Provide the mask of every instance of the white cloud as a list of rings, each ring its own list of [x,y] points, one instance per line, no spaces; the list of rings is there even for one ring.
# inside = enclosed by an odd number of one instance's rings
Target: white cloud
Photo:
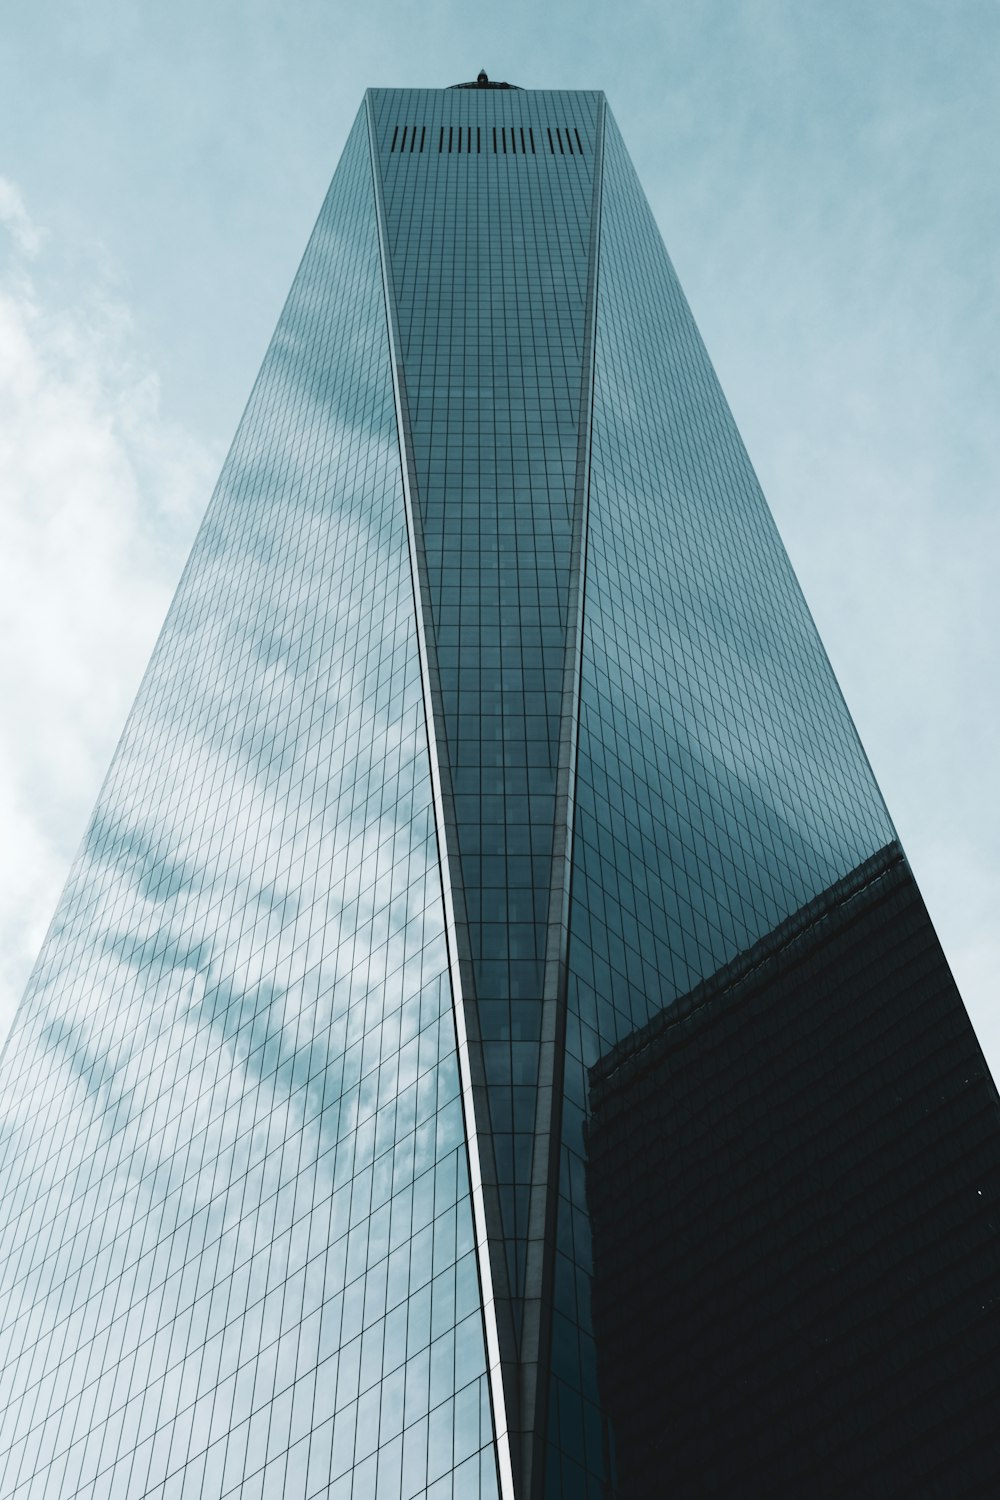
[[[0,1034],[5,1035],[91,807],[210,489],[217,458],[160,417],[156,376],[138,359],[127,310],[94,286],[76,290],[72,311],[41,290],[44,232],[32,222],[16,185],[0,177],[0,307],[0,700]]]
[[[44,232],[32,222],[27,212],[21,193],[15,184],[4,178],[0,178],[0,223],[11,238],[17,251],[23,256],[30,259],[35,257],[42,247]]]

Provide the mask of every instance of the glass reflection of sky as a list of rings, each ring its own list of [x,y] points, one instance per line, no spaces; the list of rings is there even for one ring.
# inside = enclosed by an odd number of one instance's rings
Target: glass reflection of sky
[[[310,1495],[440,1494],[495,1496],[495,1467],[404,512],[364,118],[351,137],[132,714],[5,1055],[3,1211],[3,1494],[140,1496]]]

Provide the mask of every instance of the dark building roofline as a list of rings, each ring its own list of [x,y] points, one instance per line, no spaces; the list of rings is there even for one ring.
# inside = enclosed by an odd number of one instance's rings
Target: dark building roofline
[[[694,1025],[709,1003],[736,992],[738,998],[755,970],[761,986],[766,986],[776,960],[788,961],[788,950],[820,924],[849,917],[852,902],[872,885],[905,868],[905,857],[898,842],[889,843],[706,980],[670,1004],[598,1060],[589,1071],[593,1102],[596,1109],[620,1084],[621,1071],[627,1068],[629,1078],[655,1064],[660,1055],[659,1039],[683,1024]]]

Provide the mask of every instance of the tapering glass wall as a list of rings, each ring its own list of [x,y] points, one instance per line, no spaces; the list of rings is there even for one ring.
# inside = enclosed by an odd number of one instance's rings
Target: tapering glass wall
[[[600,1496],[606,1444],[599,1407],[590,1316],[590,1235],[585,1185],[588,1070],[617,1043],[894,837],[883,803],[615,122],[608,117],[602,193],[569,978],[548,1497]]]
[[[41,1500],[208,1497],[495,1496],[497,1483],[408,547],[366,120],[362,111],[330,190],[129,721],[3,1058],[3,1160],[0,1185],[1,1494]]]

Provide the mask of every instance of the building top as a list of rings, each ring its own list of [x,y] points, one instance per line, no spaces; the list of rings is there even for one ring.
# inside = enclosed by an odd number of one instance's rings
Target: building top
[[[481,70],[475,80],[450,86],[455,89],[519,89],[519,86],[504,82],[495,82],[490,80],[485,70]]]

